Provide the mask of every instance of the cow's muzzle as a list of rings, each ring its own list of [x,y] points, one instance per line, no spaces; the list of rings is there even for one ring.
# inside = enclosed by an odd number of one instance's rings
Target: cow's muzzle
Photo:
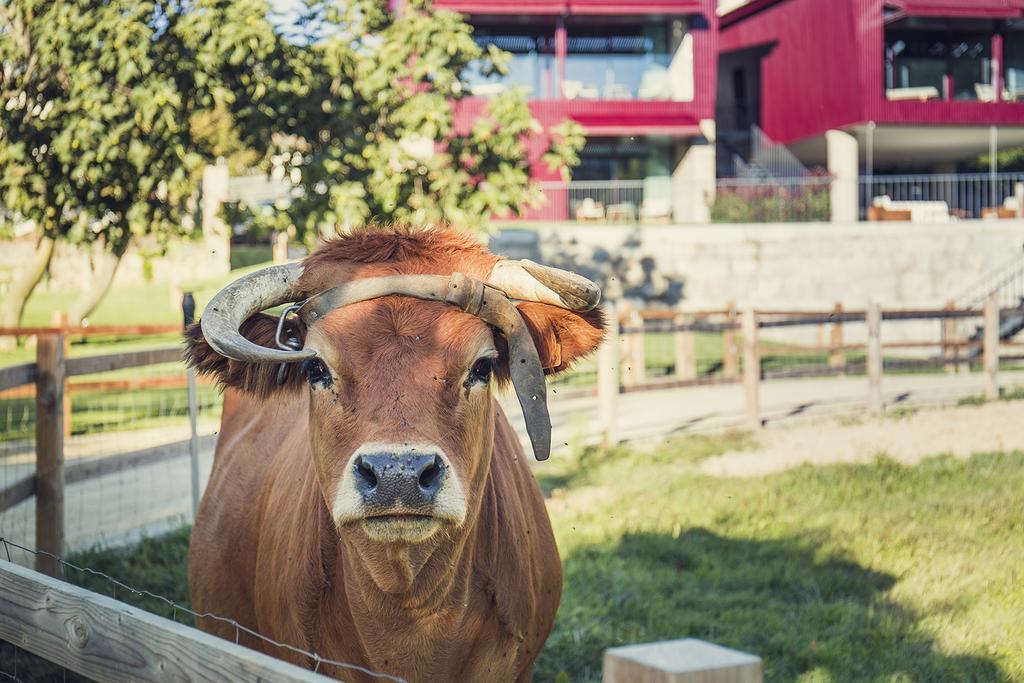
[[[461,525],[466,518],[467,504],[462,484],[447,455],[440,447],[430,443],[394,443],[373,442],[364,444],[353,453],[339,482],[332,507],[333,517],[340,528],[357,522],[371,539],[384,542],[418,542],[430,537],[443,525]]]
[[[399,452],[376,452],[359,455],[352,462],[355,486],[370,514],[379,511],[385,514],[393,510],[399,510],[406,514],[431,515],[431,508],[444,483],[447,467],[440,453],[425,453],[414,451]]]

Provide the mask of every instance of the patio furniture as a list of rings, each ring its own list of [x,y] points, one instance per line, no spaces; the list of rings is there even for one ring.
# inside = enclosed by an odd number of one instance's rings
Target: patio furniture
[[[671,221],[672,213],[672,208],[671,201],[666,199],[649,199],[644,201],[641,207],[640,215],[642,222],[649,223],[667,223]]]
[[[885,222],[894,221],[911,222],[911,212],[908,210],[889,210],[872,205],[868,207],[868,220],[872,222]]]
[[[622,203],[612,204],[607,207],[606,213],[606,217],[609,222],[633,222],[636,217],[636,206],[631,202],[620,202]]]
[[[869,220],[907,220],[917,223],[948,223],[952,220],[948,204],[944,201],[926,201],[922,200],[906,201],[893,201],[887,194],[873,198],[872,205],[869,209]],[[875,214],[878,218],[871,218],[871,208],[876,209]]]
[[[1006,198],[1002,206],[994,207],[986,207],[982,209],[981,216],[984,219],[1015,219],[1024,217],[1017,197],[1010,196]]]
[[[581,81],[577,80],[562,80],[562,92],[566,99],[597,99],[599,94],[597,87],[586,85]]]
[[[648,99],[665,100],[672,99],[672,90],[668,70],[664,67],[657,64],[646,70],[642,76],[638,92],[639,99]]]
[[[990,84],[977,83],[974,85],[976,96],[979,102],[995,102],[995,91],[994,86]],[[1002,101],[1013,101],[1010,91],[1003,87],[1002,94]]]
[[[585,197],[576,208],[575,213],[575,217],[578,222],[596,222],[603,221],[605,217],[604,205],[600,202],[596,202],[593,198]]]
[[[918,87],[892,88],[886,90],[886,99],[894,101],[905,101],[912,100],[925,101],[933,99],[938,99],[940,95],[939,90],[933,86],[920,86]]]

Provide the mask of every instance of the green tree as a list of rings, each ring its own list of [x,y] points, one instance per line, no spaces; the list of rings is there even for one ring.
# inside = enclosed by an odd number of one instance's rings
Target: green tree
[[[274,152],[264,162],[272,177],[292,179],[298,189],[286,212],[307,243],[324,230],[329,234],[376,219],[421,224],[446,222],[465,229],[480,229],[492,214],[514,214],[541,201],[540,191],[531,179],[531,162],[527,153],[527,139],[545,132],[529,112],[523,92],[512,88],[490,101],[483,115],[460,127],[458,113],[470,91],[467,79],[472,68],[489,75],[507,72],[509,53],[479,47],[462,15],[433,8],[428,0],[408,0],[399,11],[391,11],[383,0],[309,1],[298,28],[305,41],[283,40],[271,99],[277,106],[250,109],[237,119],[244,135],[265,137],[274,130]],[[540,163],[564,170],[577,163],[583,138],[580,126],[567,121],[547,133],[549,143]],[[265,216],[262,221],[277,225],[283,221]]]
[[[163,247],[171,238],[194,233],[197,228],[189,219],[197,172],[217,151],[217,138],[197,130],[196,120],[203,112],[259,106],[260,64],[274,54],[278,40],[266,18],[266,0],[0,0],[0,190],[6,221],[34,223],[37,243],[34,257],[17,271],[0,310],[0,326],[17,326],[29,295],[45,271],[56,241],[99,247],[110,257],[97,270],[97,281],[82,288],[82,297],[72,305],[68,315],[75,324],[97,304],[109,286],[122,255],[133,241],[143,236]],[[248,95],[241,104],[233,93],[243,89]]]

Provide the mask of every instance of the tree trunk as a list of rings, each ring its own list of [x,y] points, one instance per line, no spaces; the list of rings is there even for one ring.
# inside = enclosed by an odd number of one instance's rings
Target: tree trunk
[[[93,273],[93,277],[88,286],[81,290],[79,295],[68,308],[67,319],[69,327],[80,327],[85,319],[94,311],[109,290],[124,253],[110,253],[101,247],[96,250],[95,258],[98,262]]]
[[[46,237],[41,237],[37,243],[35,250],[28,262],[21,268],[17,270],[0,307],[0,327],[11,328],[19,326],[28,299],[46,271],[54,250],[54,240]],[[12,349],[17,340],[13,337],[0,337],[0,348]]]

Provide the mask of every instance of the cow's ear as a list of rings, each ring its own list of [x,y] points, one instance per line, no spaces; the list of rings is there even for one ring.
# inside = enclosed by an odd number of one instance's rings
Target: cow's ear
[[[592,352],[599,346],[605,335],[605,323],[602,311],[597,309],[583,313],[578,313],[547,304],[524,302],[517,305],[534,341],[543,367],[546,374],[556,374],[568,369],[576,361]]]
[[[200,374],[210,376],[222,387],[230,387],[262,399],[280,391],[295,391],[306,384],[296,362],[288,364],[283,383],[278,381],[279,363],[246,362],[229,359],[221,355],[212,348],[204,337],[199,323],[194,323],[185,332],[186,362]],[[240,328],[241,335],[259,345],[276,348],[275,339],[277,318],[263,314],[257,314],[245,321]]]

